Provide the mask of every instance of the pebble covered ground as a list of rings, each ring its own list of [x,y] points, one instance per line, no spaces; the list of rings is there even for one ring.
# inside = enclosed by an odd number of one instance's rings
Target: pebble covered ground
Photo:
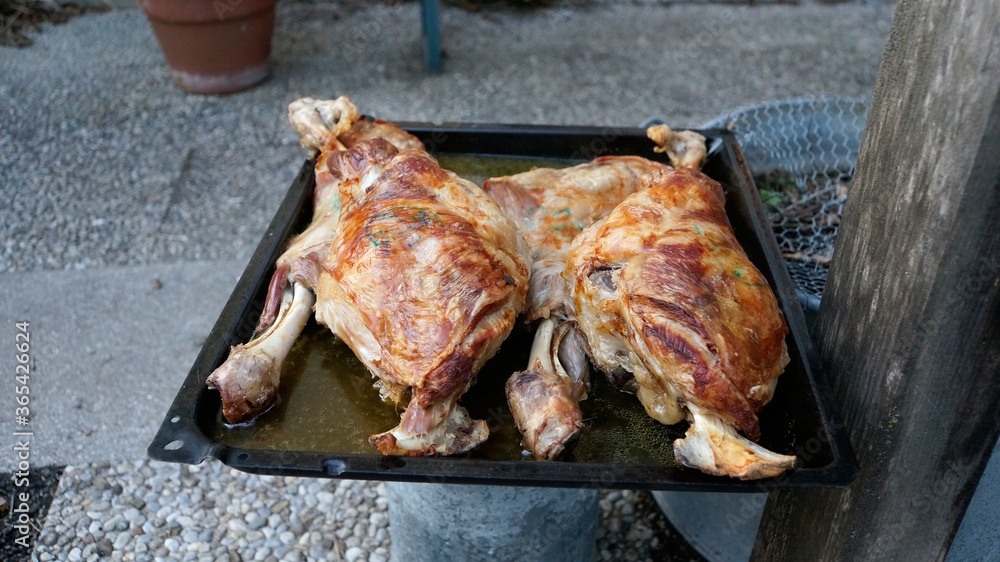
[[[385,492],[382,483],[252,475],[233,470],[214,460],[193,466],[146,461],[66,467],[35,548],[38,560],[91,560],[276,561],[316,560],[386,562],[390,556],[390,533]],[[605,491],[600,498],[601,518],[597,539],[597,560],[631,561],[700,560],[699,556],[675,534],[647,492]]]

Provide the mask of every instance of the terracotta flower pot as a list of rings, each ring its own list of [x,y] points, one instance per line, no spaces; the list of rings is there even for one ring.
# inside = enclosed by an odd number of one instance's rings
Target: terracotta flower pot
[[[260,82],[267,77],[276,0],[138,0],[138,5],[147,16],[166,58],[175,82],[186,91],[198,94],[226,94],[246,89]]]

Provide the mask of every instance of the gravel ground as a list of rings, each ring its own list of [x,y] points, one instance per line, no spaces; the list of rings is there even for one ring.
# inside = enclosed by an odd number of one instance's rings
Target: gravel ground
[[[96,560],[104,556],[111,559],[243,560],[388,560],[389,541],[386,502],[380,485],[372,482],[288,478],[252,475],[232,470],[215,461],[193,466],[143,461],[66,468],[47,521],[36,546],[40,560]]]
[[[193,466],[146,461],[66,467],[35,548],[39,560],[134,560],[235,561],[239,560],[280,561],[316,560],[385,562],[389,557],[391,542],[384,485],[376,482],[326,480],[252,475],[233,470],[214,460]],[[672,530],[648,492],[605,490],[600,498],[601,522],[597,537],[598,561],[697,561],[702,559]]]

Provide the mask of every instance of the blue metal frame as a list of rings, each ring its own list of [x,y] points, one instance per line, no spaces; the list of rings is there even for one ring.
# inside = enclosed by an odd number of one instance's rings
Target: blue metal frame
[[[441,43],[440,28],[440,0],[421,0],[421,10],[423,34],[425,41],[425,61],[428,69],[432,72],[442,72],[442,66]]]

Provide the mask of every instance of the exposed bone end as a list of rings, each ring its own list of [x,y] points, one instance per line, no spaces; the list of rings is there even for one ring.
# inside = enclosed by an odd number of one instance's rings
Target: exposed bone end
[[[489,430],[485,421],[472,419],[465,408],[456,404],[445,418],[423,433],[407,433],[401,429],[403,424],[387,432],[370,436],[368,441],[384,455],[419,456],[435,456],[460,454],[475,448],[488,438]]]
[[[307,97],[296,100],[289,105],[288,112],[288,119],[300,137],[302,146],[313,150],[322,151],[331,148],[343,148],[336,146],[338,136],[347,131],[358,117],[358,109],[347,96],[342,96],[334,100],[316,100]]]
[[[222,399],[224,416],[229,423],[237,424],[249,421],[269,408],[274,402],[277,396],[278,383],[280,376],[280,365],[269,355],[257,352],[254,348],[246,348],[242,344],[233,348],[228,359],[207,378],[207,387],[218,389]]]
[[[227,360],[210,375],[206,382],[208,387],[218,389],[222,398],[224,415],[229,423],[243,423],[251,420],[268,409],[275,402],[280,376],[281,364],[309,319],[315,299],[311,291],[300,284],[296,283],[291,286],[286,285],[282,291],[281,305],[276,320],[265,333],[246,344],[233,347]]]
[[[674,168],[689,168],[700,169],[707,156],[707,149],[705,137],[693,131],[686,130],[682,131],[673,131],[668,125],[657,125],[647,128],[647,135],[657,146],[653,151],[667,154]]]
[[[547,319],[539,323],[532,347],[528,370],[514,373],[506,383],[507,399],[524,444],[540,460],[555,460],[584,427],[579,402],[586,394],[587,373],[586,360],[579,358],[583,353],[572,326],[566,323],[559,325],[557,329],[553,320]]]
[[[506,393],[515,422],[521,433],[524,444],[539,460],[555,460],[561,455],[568,443],[577,437],[583,427],[582,415],[579,405],[569,397],[562,380],[553,373],[548,373],[536,369],[514,373],[506,383]]]
[[[674,441],[675,458],[682,464],[713,475],[734,477],[743,480],[752,480],[773,477],[793,468],[797,465],[797,457],[778,454],[756,445],[740,435],[732,426],[716,416],[702,410],[690,404],[689,409],[692,415],[691,425],[684,438]]]

